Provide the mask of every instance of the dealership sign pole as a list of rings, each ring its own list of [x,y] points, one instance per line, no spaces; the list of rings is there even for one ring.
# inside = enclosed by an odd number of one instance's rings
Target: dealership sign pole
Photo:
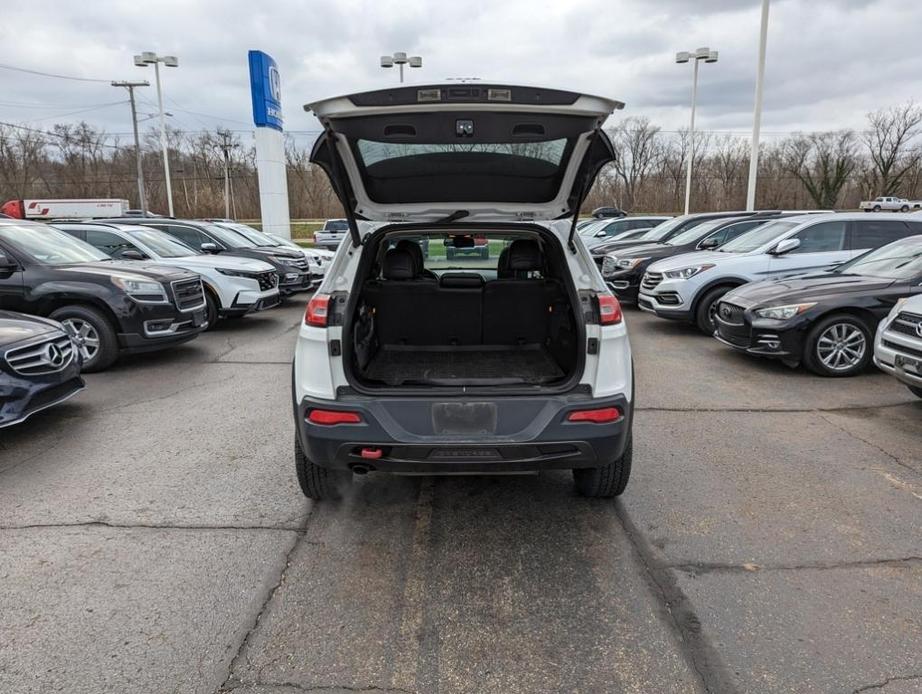
[[[277,234],[285,238],[291,238],[286,164],[285,159],[279,70],[274,59],[262,51],[250,50],[248,56],[255,136],[256,159],[262,226],[263,231]]]

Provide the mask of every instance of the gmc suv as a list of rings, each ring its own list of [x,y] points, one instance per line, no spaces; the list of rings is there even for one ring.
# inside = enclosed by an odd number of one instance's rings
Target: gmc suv
[[[121,353],[158,350],[192,339],[207,327],[202,283],[198,274],[165,265],[114,261],[97,249],[58,230],[36,222],[0,219],[0,308],[51,318],[62,323],[75,338],[83,361],[83,372],[101,371],[111,365]]]

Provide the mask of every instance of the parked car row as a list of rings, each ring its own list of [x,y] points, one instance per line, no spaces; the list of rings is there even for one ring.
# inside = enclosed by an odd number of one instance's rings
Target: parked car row
[[[122,354],[162,350],[192,339],[224,318],[237,317],[278,306],[281,294],[315,288],[330,259],[308,254],[243,225],[150,217],[141,218],[43,223],[14,219],[0,219],[0,426],[6,426],[69,397],[84,387],[79,373],[105,370]]]
[[[801,365],[822,376],[854,376],[873,362],[908,385],[916,395],[922,394],[922,303],[922,234],[922,216],[883,213],[872,218],[853,213],[802,213],[763,211],[688,215],[665,222],[640,239],[620,244],[602,256],[601,272],[618,298],[662,318],[687,321],[732,348],[755,356],[778,359],[793,367]]]

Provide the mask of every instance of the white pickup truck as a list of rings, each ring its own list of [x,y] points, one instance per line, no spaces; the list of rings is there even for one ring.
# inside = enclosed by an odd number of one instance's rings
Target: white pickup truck
[[[922,201],[916,200],[908,200],[904,198],[889,196],[881,196],[869,201],[862,201],[858,207],[866,212],[894,211],[907,212],[911,210],[918,210],[922,209]]]

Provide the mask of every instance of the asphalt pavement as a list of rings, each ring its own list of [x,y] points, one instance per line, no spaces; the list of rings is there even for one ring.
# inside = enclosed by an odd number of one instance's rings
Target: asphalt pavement
[[[837,381],[737,354],[688,327],[630,311],[626,315],[635,352],[637,387],[634,472],[626,493],[618,502],[575,497],[568,473],[510,477],[417,478],[369,475],[340,503],[309,504],[297,489],[292,456],[290,361],[305,298],[272,311],[232,321],[171,352],[126,358],[108,372],[88,376],[85,393],[12,429],[0,430],[0,692],[296,694],[306,692],[879,692],[922,692],[922,402],[882,373]]]

